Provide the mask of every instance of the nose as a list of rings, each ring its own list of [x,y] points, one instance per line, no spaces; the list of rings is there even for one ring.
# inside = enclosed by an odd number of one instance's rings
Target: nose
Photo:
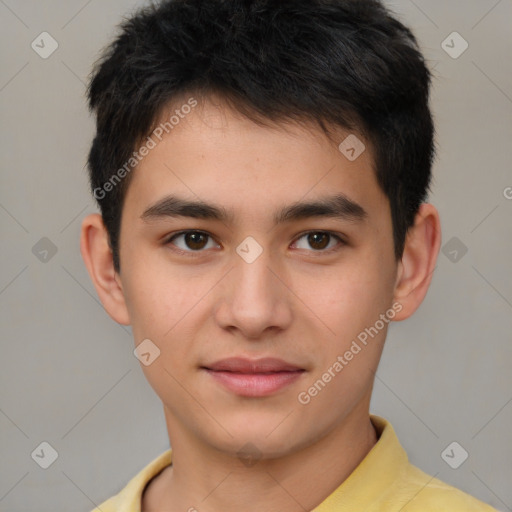
[[[234,267],[225,278],[223,284],[218,290],[219,294],[215,314],[215,320],[220,327],[233,333],[239,332],[241,336],[254,341],[265,339],[270,335],[286,329],[292,321],[292,314],[291,293],[282,282],[287,280],[279,273],[278,266],[273,265],[268,251],[264,250],[254,261],[244,259],[236,253],[233,257]]]

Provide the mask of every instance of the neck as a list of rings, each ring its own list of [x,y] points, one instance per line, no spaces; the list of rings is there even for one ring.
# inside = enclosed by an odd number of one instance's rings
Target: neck
[[[252,465],[243,465],[238,458],[216,449],[196,437],[181,425],[168,409],[164,408],[172,450],[172,464],[161,473],[147,489],[143,502],[143,512],[184,511],[218,512],[276,510],[283,512],[301,512],[314,509],[338,487],[344,482],[377,442],[377,436],[368,414],[368,404],[360,404],[359,410],[353,410],[342,422],[320,439],[285,456],[277,459],[261,459]]]

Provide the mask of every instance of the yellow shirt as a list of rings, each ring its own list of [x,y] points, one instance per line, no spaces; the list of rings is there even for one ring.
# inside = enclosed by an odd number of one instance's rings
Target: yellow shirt
[[[497,512],[495,509],[468,494],[424,473],[409,462],[407,455],[400,443],[391,424],[381,417],[372,415],[371,420],[377,431],[378,441],[352,473],[339,487],[311,512],[453,512]],[[157,457],[136,475],[120,493],[104,502],[91,512],[141,512],[141,499],[144,488],[151,478],[172,463],[171,448]]]

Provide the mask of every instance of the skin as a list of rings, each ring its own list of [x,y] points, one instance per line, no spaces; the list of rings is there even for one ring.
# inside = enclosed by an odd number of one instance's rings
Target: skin
[[[132,327],[136,346],[147,338],[160,348],[160,356],[149,366],[140,365],[148,381],[162,401],[174,463],[162,471],[145,489],[142,502],[143,512],[199,510],[203,512],[245,510],[296,512],[315,508],[345,480],[378,441],[368,413],[373,383],[385,339],[388,324],[306,405],[300,404],[297,395],[311,387],[349,348],[353,340],[396,303],[402,307],[393,319],[398,322],[413,314],[427,293],[441,242],[439,214],[433,205],[423,203],[408,234],[402,261],[395,261],[389,201],[377,184],[370,142],[364,141],[367,150],[351,163],[319,129],[291,123],[259,126],[212,98],[189,113],[141,162],[133,173],[123,209],[120,242],[121,273],[115,273],[107,235],[99,214],[89,215],[82,224],[81,252],[102,303],[113,320]],[[220,386],[200,366],[231,356],[277,357],[305,369],[298,380],[269,397],[240,397]],[[273,212],[294,202],[315,199],[340,192],[367,210],[365,220],[314,217],[273,225]],[[233,222],[176,217],[141,219],[144,210],[169,194],[220,205],[233,213]],[[250,235],[264,250],[250,265],[235,250]],[[182,230],[200,230],[212,236],[202,240],[202,246],[187,244],[184,235],[169,243],[170,236]],[[254,465],[246,466],[236,454],[249,441],[262,456]],[[328,237],[315,247],[306,234],[319,231],[337,233],[346,243]],[[338,145],[349,133],[339,130]]]

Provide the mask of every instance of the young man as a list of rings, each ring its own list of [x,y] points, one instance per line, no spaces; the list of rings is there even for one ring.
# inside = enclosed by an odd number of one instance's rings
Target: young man
[[[426,201],[433,153],[433,126],[428,104],[430,75],[412,34],[376,0],[175,0],[141,11],[129,19],[94,71],[89,91],[90,106],[97,116],[97,132],[89,156],[91,187],[102,211],[83,221],[81,247],[84,260],[104,307],[116,322],[132,326],[137,353],[148,381],[162,400],[171,447],[134,477],[120,493],[95,509],[102,512],[357,511],[492,511],[491,507],[411,466],[388,421],[368,413],[372,388],[389,323],[411,317],[427,294],[441,241],[439,215]]]

